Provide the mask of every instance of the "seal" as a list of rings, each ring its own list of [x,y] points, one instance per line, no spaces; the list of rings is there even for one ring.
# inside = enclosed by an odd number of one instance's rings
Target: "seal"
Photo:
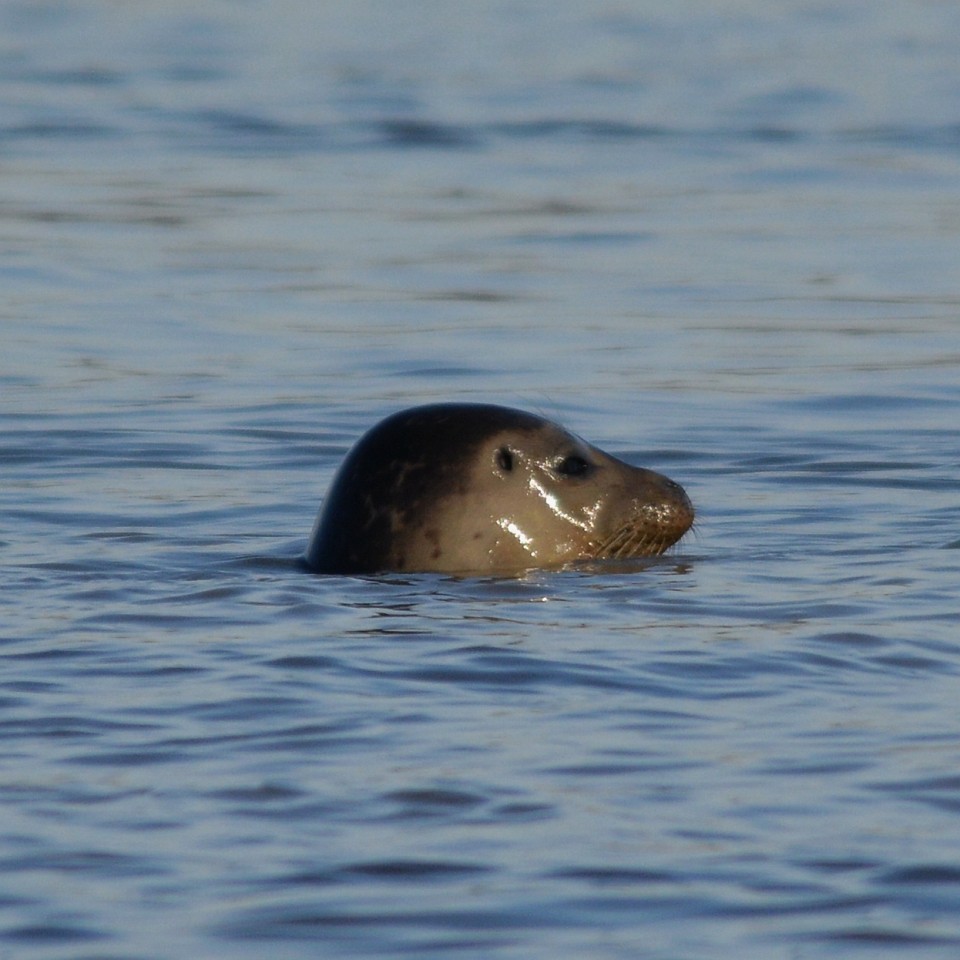
[[[558,567],[578,561],[660,555],[692,526],[695,511],[680,485],[653,471],[635,467],[601,451],[547,419],[515,409],[488,404],[442,403],[399,411],[373,427],[353,447],[339,469],[317,515],[304,559],[314,571],[325,573],[436,572],[465,575],[516,575],[532,568]]]

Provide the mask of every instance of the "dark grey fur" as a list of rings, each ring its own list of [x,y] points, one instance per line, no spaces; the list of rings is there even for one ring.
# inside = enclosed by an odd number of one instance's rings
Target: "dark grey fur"
[[[316,522],[304,559],[316,571],[326,573],[369,573],[404,567],[392,531],[395,524],[414,524],[425,514],[422,505],[462,488],[462,464],[485,439],[504,430],[534,431],[542,427],[542,418],[497,405],[444,403],[413,408],[394,414],[373,427],[354,446],[336,474]]]

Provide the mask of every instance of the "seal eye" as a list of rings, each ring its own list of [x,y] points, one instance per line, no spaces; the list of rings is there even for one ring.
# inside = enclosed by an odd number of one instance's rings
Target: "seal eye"
[[[502,447],[497,451],[496,458],[496,462],[499,468],[505,472],[510,472],[513,468],[513,453],[506,447]]]
[[[591,465],[587,460],[580,456],[576,455],[569,455],[561,461],[555,468],[556,471],[560,476],[568,478],[582,477],[590,472]]]

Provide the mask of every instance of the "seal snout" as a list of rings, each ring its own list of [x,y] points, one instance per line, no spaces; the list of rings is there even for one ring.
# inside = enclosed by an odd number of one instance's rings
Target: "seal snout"
[[[672,524],[677,531],[676,539],[679,540],[693,525],[695,518],[695,509],[684,488],[678,483],[665,477],[668,492],[672,495],[665,501],[664,506],[667,517],[667,522]]]
[[[628,507],[610,519],[607,535],[593,546],[596,559],[630,559],[661,554],[681,539],[694,523],[695,510],[683,487],[669,478],[653,471],[637,468],[624,464],[634,488]]]

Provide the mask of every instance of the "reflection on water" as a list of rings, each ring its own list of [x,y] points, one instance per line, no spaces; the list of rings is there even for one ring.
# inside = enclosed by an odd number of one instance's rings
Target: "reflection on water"
[[[952,5],[761,8],[412,5],[408,11],[365,0],[347,5],[9,4],[1,12],[4,194],[0,206],[3,618],[0,943],[19,957],[472,956],[529,958],[955,956],[958,948],[957,608],[958,106],[953,77],[960,21]],[[345,451],[372,422],[402,406],[461,398],[504,403],[559,420],[611,452],[677,478],[698,506],[698,525],[679,548],[636,569],[585,568],[515,579],[316,578],[299,561],[318,503]]]

